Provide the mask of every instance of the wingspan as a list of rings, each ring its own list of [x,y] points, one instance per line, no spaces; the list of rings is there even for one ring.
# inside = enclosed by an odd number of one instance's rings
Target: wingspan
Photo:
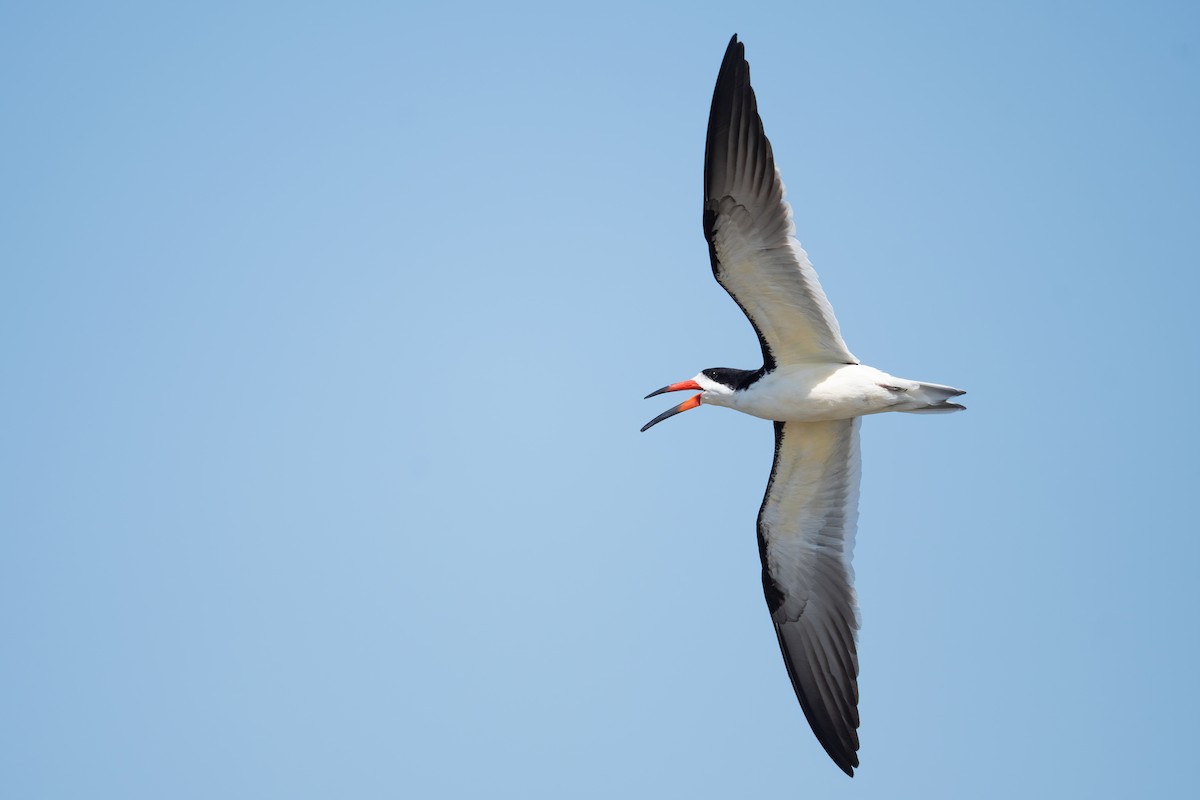
[[[773,469],[758,519],[758,531],[765,593],[787,669],[797,696],[813,731],[833,761],[850,776],[858,765],[858,665],[855,638],[858,620],[851,562],[856,525],[860,469],[859,418],[849,420],[775,423],[776,449]]]
[[[734,35],[725,54],[714,91],[706,144],[704,226],[715,276],[746,314],[759,337],[767,370],[778,364],[814,362],[859,364],[842,339],[837,320],[804,250],[796,239],[792,215],[757,108],[743,46]]]

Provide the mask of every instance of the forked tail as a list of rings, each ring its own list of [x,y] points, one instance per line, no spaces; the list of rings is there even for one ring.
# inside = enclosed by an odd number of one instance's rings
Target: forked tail
[[[965,410],[965,406],[954,403],[948,402],[950,398],[961,396],[966,392],[949,386],[929,383],[917,382],[917,388],[909,390],[909,397],[927,404],[917,408],[905,409],[905,413],[948,413],[956,411]]]

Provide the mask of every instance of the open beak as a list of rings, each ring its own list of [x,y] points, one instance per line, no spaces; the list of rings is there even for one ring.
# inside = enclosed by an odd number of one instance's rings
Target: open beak
[[[657,416],[640,429],[644,432],[658,423],[672,416],[699,406],[701,402],[701,395],[696,395]],[[667,392],[690,390],[703,390],[694,380],[688,380],[663,387],[647,395],[645,399]]]

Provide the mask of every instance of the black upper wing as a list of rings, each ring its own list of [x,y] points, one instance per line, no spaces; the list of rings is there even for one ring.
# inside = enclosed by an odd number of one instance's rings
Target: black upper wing
[[[767,371],[779,364],[811,362],[858,363],[842,340],[836,318],[804,251],[794,237],[792,215],[757,108],[743,47],[735,35],[728,46],[714,90],[706,143],[704,221],[714,275],[748,316],[759,338]]]

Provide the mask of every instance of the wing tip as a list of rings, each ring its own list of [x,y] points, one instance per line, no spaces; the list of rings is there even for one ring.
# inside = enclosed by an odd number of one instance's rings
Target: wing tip
[[[857,752],[858,745],[857,728],[853,732],[853,748],[848,747],[838,739],[837,734],[832,734],[826,729],[819,730],[805,709],[811,727],[823,749],[836,766],[852,778],[860,763]]]
[[[731,55],[736,51],[740,51],[740,54],[744,54],[744,44],[739,41],[736,31],[731,37],[727,46],[725,57],[725,61],[729,60]]]
[[[848,715],[845,708],[838,710],[836,700],[816,683],[821,667],[814,663],[812,652],[793,652],[792,647],[795,643],[789,643],[782,627],[776,622],[776,631],[788,675],[806,720],[813,734],[831,760],[850,777],[854,777],[854,769],[859,766],[858,751],[860,744],[858,736],[859,717],[857,711],[857,660],[853,664],[850,682],[853,688],[853,705]],[[808,649],[801,643],[801,650]]]

